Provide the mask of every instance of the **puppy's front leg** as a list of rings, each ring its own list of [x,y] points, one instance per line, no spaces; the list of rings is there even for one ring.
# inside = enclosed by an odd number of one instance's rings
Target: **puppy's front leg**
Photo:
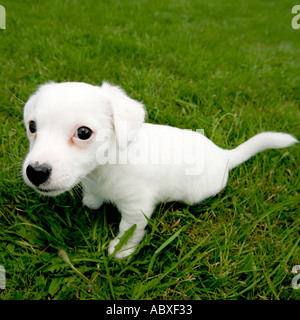
[[[119,209],[121,212],[122,218],[119,227],[119,233],[115,239],[110,242],[108,250],[110,256],[115,250],[116,245],[120,242],[120,238],[124,235],[124,233],[128,230],[134,225],[136,224],[136,228],[133,234],[126,244],[116,253],[115,258],[121,259],[133,253],[143,238],[145,234],[145,228],[147,224],[147,221],[144,215],[150,217],[155,207],[151,206],[148,210],[136,210],[129,211],[130,213],[123,212]]]
[[[100,208],[103,203],[103,200],[96,195],[92,193],[86,193],[85,191],[82,202],[85,206],[91,209],[95,210],[99,208]]]
[[[97,190],[96,184],[89,180],[87,181],[83,181],[82,186],[83,184],[83,197],[82,201],[84,205],[91,209],[95,209],[93,210],[100,208],[104,201],[103,200],[95,191],[95,189]]]

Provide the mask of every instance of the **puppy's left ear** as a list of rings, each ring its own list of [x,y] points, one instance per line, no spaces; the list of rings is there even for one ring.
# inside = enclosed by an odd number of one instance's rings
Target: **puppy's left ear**
[[[127,96],[125,92],[117,86],[113,86],[105,82],[104,82],[102,86],[111,107],[113,122],[114,129],[118,145],[121,150],[126,149],[129,143],[134,140],[138,133],[145,119],[146,112],[143,104]]]

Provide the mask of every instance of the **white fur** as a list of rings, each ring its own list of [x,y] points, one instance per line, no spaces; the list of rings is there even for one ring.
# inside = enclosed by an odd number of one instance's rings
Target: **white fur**
[[[143,238],[147,221],[145,216],[150,217],[157,203],[163,201],[183,201],[187,203],[194,204],[216,194],[226,186],[229,170],[235,167],[260,151],[270,148],[282,148],[294,144],[297,140],[289,134],[268,132],[260,133],[231,151],[222,149],[200,133],[166,126],[144,123],[145,111],[143,104],[130,98],[118,87],[105,83],[100,87],[83,83],[70,82],[66,83],[51,83],[43,85],[27,102],[24,109],[24,119],[30,143],[30,150],[23,164],[23,176],[26,183],[44,195],[55,196],[70,189],[79,183],[83,186],[83,204],[93,209],[97,209],[105,202],[110,202],[116,205],[122,216],[117,237],[110,243],[108,251],[112,255],[122,235],[136,223],[134,234],[116,255],[117,258],[122,258],[132,253]],[[49,179],[36,187],[28,178],[26,172],[27,166],[35,163],[51,165],[52,170]],[[94,133],[89,140],[81,140],[74,134],[82,126],[90,128]],[[28,129],[30,121],[36,121],[37,132],[32,134]]]

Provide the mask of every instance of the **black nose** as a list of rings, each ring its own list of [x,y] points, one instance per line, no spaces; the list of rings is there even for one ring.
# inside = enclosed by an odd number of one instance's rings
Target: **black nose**
[[[43,183],[47,181],[47,180],[50,176],[52,169],[50,165],[44,163],[44,164],[39,165],[39,164],[37,161],[36,163],[28,165],[26,169],[26,173],[29,180],[36,186],[38,186]]]

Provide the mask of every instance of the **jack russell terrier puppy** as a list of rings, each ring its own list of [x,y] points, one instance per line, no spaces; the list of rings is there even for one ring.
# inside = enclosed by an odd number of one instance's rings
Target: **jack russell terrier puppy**
[[[269,148],[284,148],[292,145],[297,141],[292,135],[284,133],[264,132],[253,137],[233,150],[226,150],[219,147],[201,133],[167,126],[144,123],[145,111],[143,104],[128,97],[122,89],[104,82],[101,86],[95,86],[84,83],[67,82],[63,83],[49,83],[41,86],[29,99],[24,108],[24,120],[30,144],[30,150],[24,161],[22,171],[25,183],[43,195],[55,196],[73,188],[80,182],[83,188],[83,204],[92,209],[97,209],[105,202],[110,202],[116,205],[122,216],[117,237],[110,242],[108,253],[112,255],[123,234],[134,225],[137,225],[130,239],[116,254],[115,258],[122,258],[131,254],[143,238],[147,223],[158,202],[173,201],[181,201],[191,204],[197,203],[220,192],[227,184],[229,171],[259,152]]]

